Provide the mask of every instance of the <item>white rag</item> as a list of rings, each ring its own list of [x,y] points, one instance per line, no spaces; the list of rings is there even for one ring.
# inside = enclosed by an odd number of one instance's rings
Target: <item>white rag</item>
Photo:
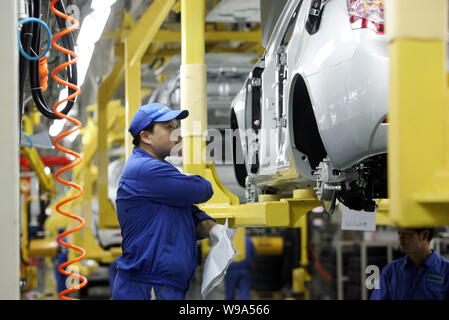
[[[223,279],[229,266],[237,255],[237,252],[233,243],[229,235],[230,233],[228,227],[228,221],[227,218],[223,229],[221,229],[217,242],[212,247],[206,259],[204,266],[202,288],[201,293],[204,300],[207,296]]]

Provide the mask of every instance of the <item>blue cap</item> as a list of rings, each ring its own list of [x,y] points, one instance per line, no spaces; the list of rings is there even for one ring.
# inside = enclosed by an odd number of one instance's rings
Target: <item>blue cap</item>
[[[162,104],[158,103],[153,103],[141,106],[134,115],[128,130],[134,138],[137,135],[149,125],[153,122],[160,122],[169,121],[173,119],[182,119],[186,118],[189,114],[188,110],[172,110],[168,107]]]

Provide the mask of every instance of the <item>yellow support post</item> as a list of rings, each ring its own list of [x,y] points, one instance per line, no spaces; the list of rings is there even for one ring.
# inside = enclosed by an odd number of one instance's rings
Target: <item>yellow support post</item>
[[[309,300],[310,298],[307,286],[306,287],[306,282],[307,282],[311,281],[311,277],[307,270],[303,267],[299,267],[292,270],[292,271],[293,293],[298,294],[302,294],[304,298],[304,300]]]
[[[38,198],[34,196],[27,196],[23,204],[23,212],[21,220],[22,220],[21,229],[21,237],[20,244],[21,248],[22,260],[28,262],[29,254],[28,255],[29,241],[29,210],[28,210],[30,202],[38,200]]]
[[[125,64],[125,86],[126,106],[125,104],[126,112],[126,128],[128,128],[133,116],[138,109],[141,105],[141,67],[140,62],[132,65],[129,63],[129,59],[131,59],[128,47],[125,43],[125,61],[127,61]],[[127,130],[125,130],[125,145],[126,159],[132,154],[133,145],[132,144],[132,139],[129,134]]]
[[[295,212],[300,212],[304,213],[299,217],[298,216],[297,222],[294,226],[299,228],[301,233],[301,244],[300,259],[299,263],[300,267],[293,270],[292,276],[293,288],[293,292],[299,294],[299,293],[304,294],[304,299],[307,300],[309,299],[308,288],[307,290],[306,282],[310,281],[311,277],[307,270],[309,264],[308,255],[308,217],[305,210],[292,210]],[[302,199],[306,199],[309,198],[312,202],[315,198],[315,193],[311,190],[294,190],[294,197]]]
[[[189,1],[183,0],[181,3],[181,48],[182,64],[180,70],[181,104],[181,108],[189,110],[189,117],[185,120],[181,122],[183,135],[183,167],[185,173],[189,173],[203,175],[205,164],[203,154],[205,150],[205,142],[203,138],[203,134],[207,128],[207,109],[206,86],[205,45],[204,34],[205,36],[204,23],[205,4],[203,0],[195,0]]]
[[[239,198],[233,194],[222,184],[217,175],[213,163],[205,164],[206,153],[206,145],[205,141],[207,130],[207,109],[206,86],[205,45],[205,4],[203,0],[195,0],[189,1],[183,0],[181,3],[181,36],[182,40],[181,47],[182,64],[180,70],[181,96],[181,108],[189,110],[189,117],[185,120],[181,122],[182,128],[183,144],[182,148],[183,152],[183,167],[184,173],[195,174],[202,176],[211,182],[214,192],[213,196],[208,203],[213,204],[220,204],[226,206],[239,204]]]
[[[448,0],[433,0],[431,5],[425,5],[419,0],[386,1],[386,31],[389,41],[390,71],[390,80],[388,153],[390,216],[394,224],[404,227],[439,226],[449,225],[449,103],[449,90],[445,68],[448,12]]]
[[[108,123],[112,117],[108,116],[108,109],[114,106],[108,103],[123,80],[125,72],[123,59],[116,64],[113,70],[102,83],[99,88],[98,95],[98,121],[97,140],[98,170],[98,179],[99,215],[99,228],[118,228],[119,226],[114,207],[108,197],[108,166],[109,162],[108,149],[108,135],[110,127]],[[115,105],[119,104],[118,100]]]

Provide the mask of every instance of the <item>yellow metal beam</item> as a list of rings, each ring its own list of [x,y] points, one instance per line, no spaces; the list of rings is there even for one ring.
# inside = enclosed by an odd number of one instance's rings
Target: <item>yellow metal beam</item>
[[[256,251],[258,255],[280,255],[283,253],[284,245],[284,241],[283,237],[256,237],[252,236],[251,239],[254,245]]]
[[[108,116],[108,110],[114,107],[118,107],[120,103],[117,101],[112,104],[108,103],[123,80],[125,72],[124,61],[120,60],[115,66],[113,70],[101,84],[98,91],[98,115],[97,144],[98,176],[97,186],[98,188],[99,214],[99,228],[113,228],[119,226],[115,211],[113,205],[108,197],[108,166],[109,162],[108,149],[108,135],[113,117]],[[95,146],[93,145],[89,150],[93,151]]]
[[[180,13],[181,9],[181,0],[177,0],[175,4],[173,5],[172,10],[174,12],[178,14]]]
[[[29,257],[46,257],[44,256],[56,257],[58,252],[58,244],[55,240],[41,239],[35,239],[30,241],[30,244],[28,254]]]
[[[388,175],[390,206],[390,216],[394,224],[404,227],[441,226],[449,225],[449,103],[449,91],[445,67],[446,53],[448,0],[434,0],[431,5],[423,6],[420,0],[396,0],[386,2],[386,31],[389,39],[390,73],[389,119],[390,125],[388,137]]]
[[[322,202],[313,197],[303,197],[297,198],[284,198],[279,200],[241,204],[235,204],[205,203],[198,206],[222,224],[227,218],[230,227],[248,227],[252,226],[271,227],[294,227],[299,228],[304,227],[305,215],[313,209],[322,205]]]
[[[125,43],[125,47],[127,47],[128,55],[125,62],[131,66],[136,64],[140,65],[140,60],[157,33],[164,20],[175,3],[175,0],[154,0],[135,26],[133,28],[131,32],[126,36]]]

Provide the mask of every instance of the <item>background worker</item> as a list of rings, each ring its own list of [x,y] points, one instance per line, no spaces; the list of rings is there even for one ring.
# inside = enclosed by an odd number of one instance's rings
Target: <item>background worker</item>
[[[251,300],[251,293],[252,277],[251,273],[252,265],[253,258],[255,257],[256,253],[254,245],[251,239],[248,235],[245,235],[245,247],[246,255],[245,260],[237,262],[232,262],[229,267],[225,276],[225,280],[226,300],[234,300],[236,297],[236,291],[238,291],[238,300]]]
[[[430,249],[429,243],[433,236],[434,229],[430,228],[414,229],[400,228],[398,232],[400,247],[405,256],[390,263],[383,269],[380,278],[379,289],[375,289],[370,300],[449,300],[449,261],[439,256],[435,251]]]
[[[211,184],[199,175],[184,175],[172,165],[164,160],[169,155],[172,148],[181,141],[180,134],[175,132],[178,127],[177,121],[188,116],[188,110],[174,111],[161,104],[154,103],[140,107],[133,117],[129,128],[135,147],[124,168],[119,183],[116,202],[118,218],[123,239],[122,244],[123,253],[117,262],[117,273],[114,283],[112,298],[142,300],[157,299],[184,300],[197,264],[197,238],[216,237],[223,225],[218,224],[209,216],[193,204],[208,201],[213,194]]]

